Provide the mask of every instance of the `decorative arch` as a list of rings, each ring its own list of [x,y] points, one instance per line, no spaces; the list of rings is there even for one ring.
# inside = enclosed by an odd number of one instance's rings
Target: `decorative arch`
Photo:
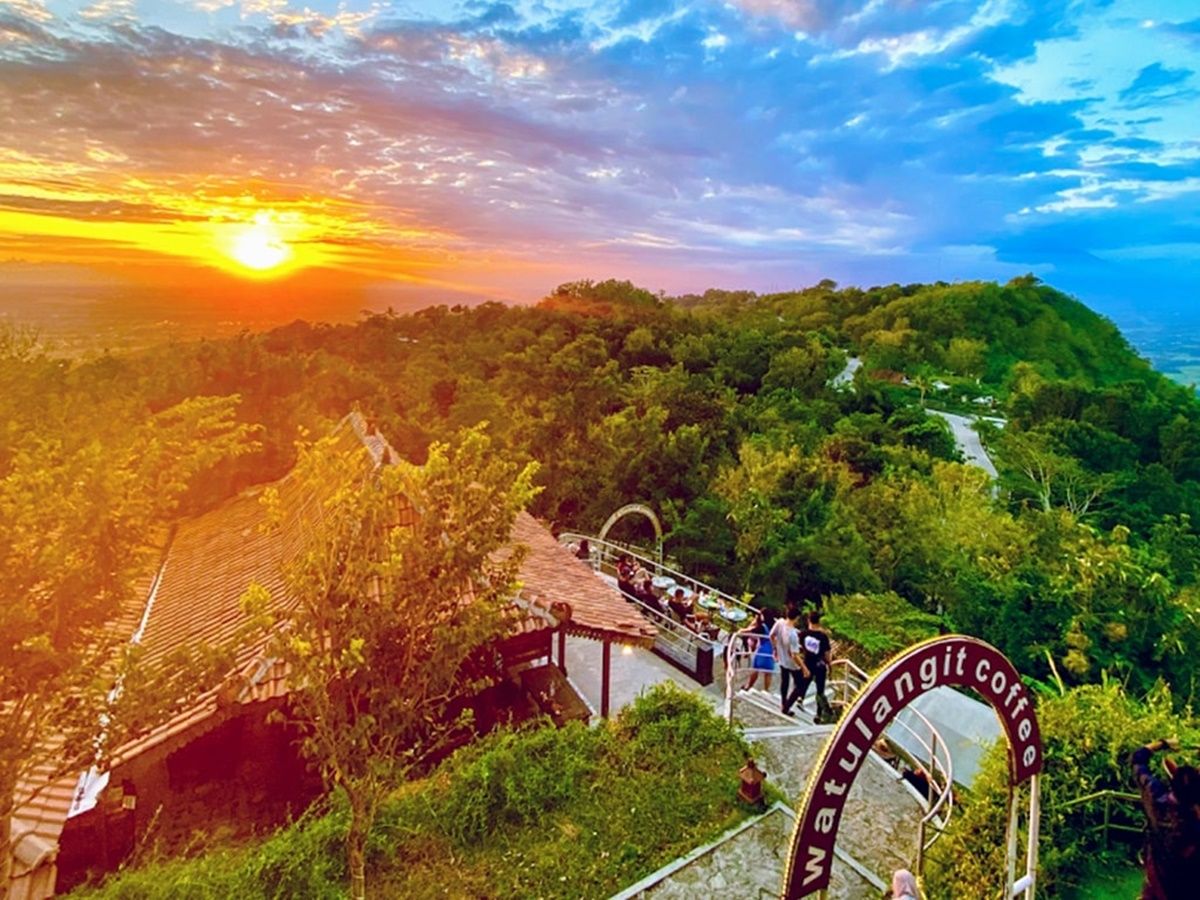
[[[621,507],[608,518],[600,530],[598,538],[603,541],[612,527],[622,518],[630,514],[640,514],[651,522],[656,534],[656,544],[655,549],[657,562],[661,565],[663,554],[663,531],[661,523],[653,509],[642,503],[632,503]]]
[[[919,696],[941,685],[970,687],[989,703],[999,718],[1007,738],[1010,781],[1010,808],[1008,842],[1008,897],[1022,893],[1032,898],[1036,870],[1039,790],[1038,780],[1043,764],[1043,750],[1033,700],[1010,661],[993,646],[976,638],[950,634],[916,644],[893,659],[863,688],[826,743],[822,755],[810,777],[793,835],[782,895],[788,900],[825,892],[829,884],[838,829],[846,798],[872,747],[900,711]],[[1016,792],[1023,783],[1029,782],[1028,844],[1025,875],[1015,880],[1017,825]]]

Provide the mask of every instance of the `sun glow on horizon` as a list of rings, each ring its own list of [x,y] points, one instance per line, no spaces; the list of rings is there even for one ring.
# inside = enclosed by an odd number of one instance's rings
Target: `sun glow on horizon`
[[[284,265],[293,259],[294,254],[273,214],[269,212],[258,212],[250,223],[237,226],[227,237],[223,250],[230,258],[241,266],[260,276],[276,275]]]

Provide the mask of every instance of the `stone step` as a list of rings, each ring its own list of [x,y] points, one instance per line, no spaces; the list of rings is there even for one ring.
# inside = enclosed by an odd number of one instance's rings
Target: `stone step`
[[[740,690],[735,695],[735,709],[737,700],[751,703],[765,711],[772,712],[782,721],[796,723],[815,724],[815,698],[807,700],[803,706],[799,704],[793,708],[794,716],[787,716],[782,713],[780,695],[775,692],[769,692],[759,688],[755,688],[747,690]]]

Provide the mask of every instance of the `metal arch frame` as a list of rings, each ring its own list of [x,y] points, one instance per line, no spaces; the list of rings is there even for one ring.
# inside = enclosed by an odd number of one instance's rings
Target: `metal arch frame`
[[[1019,674],[1003,654],[986,642],[966,635],[944,635],[916,644],[894,657],[860,690],[823,749],[803,795],[780,896],[788,900],[814,895],[826,899],[838,826],[849,788],[857,777],[866,751],[882,729],[918,696],[941,684],[972,688],[991,706],[1001,723],[1009,752],[1009,797],[1006,834],[1005,899],[1020,897],[1033,900],[1036,888],[1040,810],[1040,779],[1044,752],[1034,710],[1028,705],[1028,689],[1023,687]],[[1028,784],[1028,802],[1025,868],[1019,879],[1016,872],[1020,826],[1021,795]],[[974,681],[964,673],[964,657],[972,650],[971,664]],[[887,693],[894,687],[897,707],[887,700]],[[841,772],[833,771],[831,764],[836,754]],[[951,666],[952,652],[957,648],[958,666]],[[919,690],[913,674],[920,672]],[[1007,708],[1016,699],[1017,703],[1011,712]]]
[[[631,503],[621,507],[609,517],[601,528],[597,536],[601,540],[605,540],[610,529],[622,518],[629,514],[638,513],[649,519],[656,533],[655,553],[658,564],[662,565],[663,555],[663,528],[657,515],[651,507],[642,503]]]

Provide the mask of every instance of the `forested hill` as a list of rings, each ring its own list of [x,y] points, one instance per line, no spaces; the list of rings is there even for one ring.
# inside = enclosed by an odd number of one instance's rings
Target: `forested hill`
[[[0,479],[34,499],[81,483],[80,466],[94,465],[109,487],[141,478],[122,440],[156,415],[194,397],[235,397],[237,420],[257,427],[258,448],[203,467],[181,499],[178,514],[202,511],[250,484],[279,477],[291,466],[301,427],[314,435],[355,407],[374,420],[403,455],[420,462],[431,440],[452,440],[460,428],[485,421],[499,453],[540,463],[534,513],[565,529],[595,530],[616,507],[636,499],[656,506],[666,523],[668,551],[690,572],[768,604],[862,594],[856,617],[868,644],[911,611],[994,641],[1031,675],[1093,681],[1115,672],[1145,688],[1161,674],[1189,697],[1200,668],[1200,535],[1200,405],[1194,395],[1150,370],[1109,322],[1028,276],[1003,286],[985,283],[838,290],[831,282],[777,296],[711,291],[701,297],[664,298],[624,282],[564,284],[537,307],[433,307],[412,315],[372,314],[355,325],[292,324],[273,331],[69,362],[14,333],[0,341]],[[1002,477],[994,487],[979,470],[961,465],[948,426],[925,407],[1006,418],[1007,426],[983,435]],[[850,356],[863,360],[852,384],[837,384]],[[93,490],[78,503],[107,502]],[[78,522],[104,519],[79,508]]]
[[[1157,380],[1147,362],[1139,357],[1112,322],[1077,301],[1028,275],[1001,285],[989,281],[840,289],[830,280],[799,291],[759,296],[743,292],[708,291],[705,295],[676,298],[679,305],[698,310],[759,308],[783,317],[792,326],[825,334],[836,343],[870,354],[878,365],[910,371],[923,365],[964,375],[980,376],[985,383],[1002,384],[1019,361],[1031,364],[1044,376],[1061,379],[1078,378],[1093,386],[1132,380]]]

